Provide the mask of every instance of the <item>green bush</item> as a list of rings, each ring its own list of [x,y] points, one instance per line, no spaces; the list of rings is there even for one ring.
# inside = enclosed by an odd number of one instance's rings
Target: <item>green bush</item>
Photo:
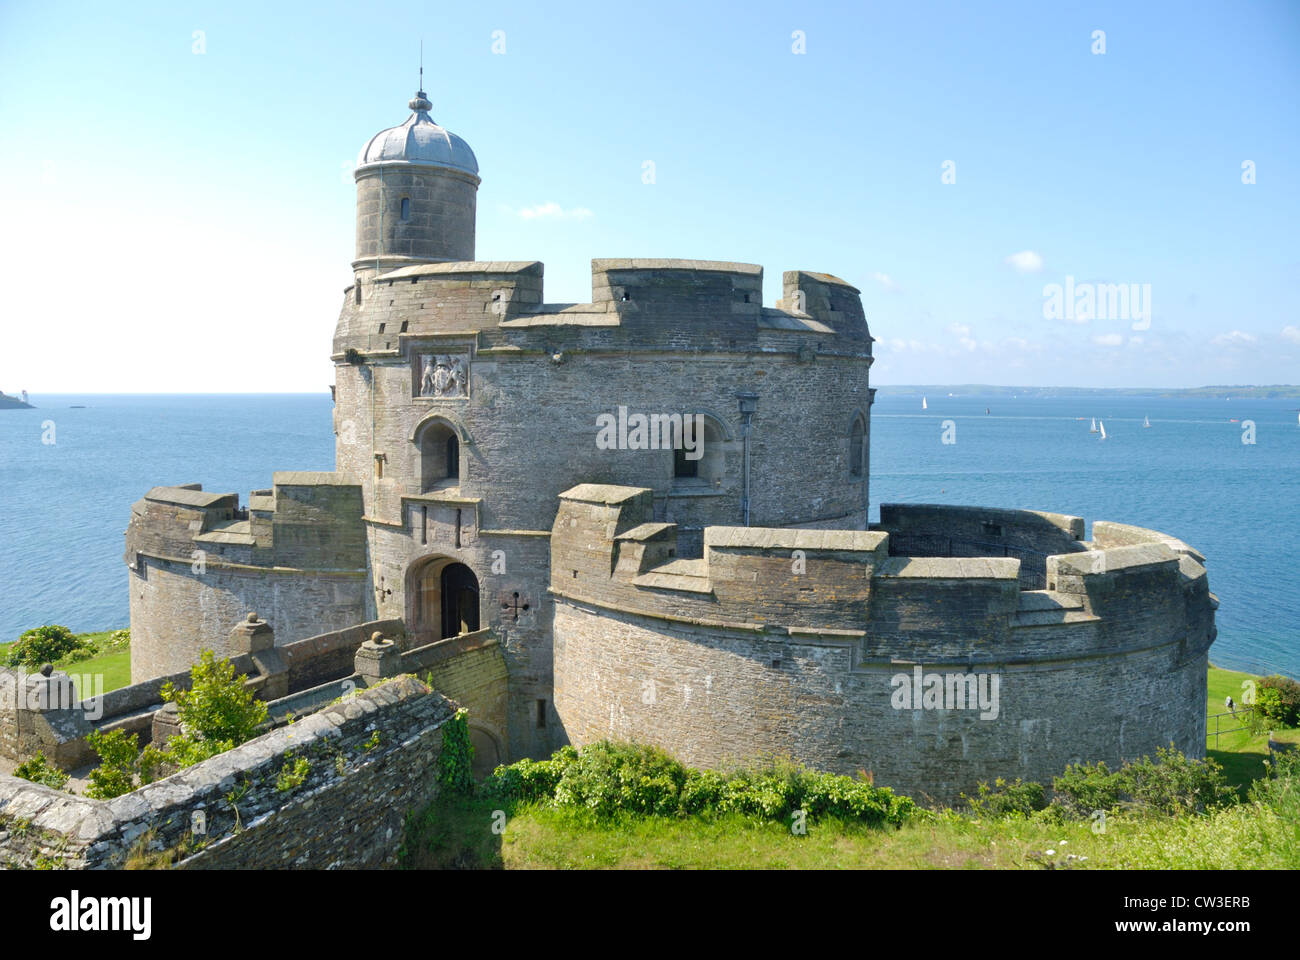
[[[992,787],[986,782],[979,783],[976,796],[972,797],[963,793],[962,798],[977,817],[999,818],[1011,815],[1029,816],[1048,807],[1044,785],[1034,781],[1024,781],[1019,778],[1009,783],[1002,778],[996,778]]]
[[[255,737],[258,727],[267,719],[267,706],[245,686],[246,675],[235,675],[233,664],[228,659],[216,660],[213,650],[203,650],[199,662],[191,668],[191,687],[187,690],[175,688],[170,682],[163,684],[159,694],[163,700],[177,704],[181,728],[185,733],[202,740],[230,742],[235,746]]]
[[[908,797],[897,795],[887,788],[877,788],[863,775],[857,779],[835,774],[804,771],[800,779],[803,794],[798,803],[812,821],[828,817],[861,822],[873,826],[900,825],[916,813],[915,803]]]
[[[474,751],[470,738],[466,709],[457,709],[452,719],[443,725],[441,750],[438,759],[438,781],[442,789],[459,794],[470,794],[473,790],[472,763]]]
[[[136,787],[135,776],[138,753],[137,736],[119,729],[106,734],[99,731],[93,731],[87,737],[87,742],[101,758],[101,764],[90,772],[84,793],[87,797],[106,800],[131,792]]]
[[[183,769],[233,748],[256,736],[267,715],[267,706],[245,686],[245,675],[235,675],[233,664],[227,659],[217,660],[212,650],[203,650],[199,662],[191,668],[191,685],[188,690],[180,689],[168,682],[160,688],[162,700],[177,703],[181,733],[172,737],[162,749],[151,745],[146,747],[139,764],[142,780],[148,783],[165,763]]]
[[[1300,727],[1300,684],[1288,677],[1273,675],[1259,679],[1256,689],[1256,700],[1253,708],[1265,723],[1283,727]]]
[[[717,809],[728,779],[718,771],[690,769],[679,795],[679,809],[683,814],[694,815]]]
[[[1152,810],[1173,816],[1203,812],[1228,804],[1236,794],[1227,784],[1220,765],[1212,759],[1198,760],[1187,758],[1171,744],[1168,748],[1157,748],[1157,760],[1145,756],[1139,761],[1126,763],[1121,770],[1124,791],[1136,802]]]
[[[69,775],[49,762],[40,750],[35,755],[17,766],[13,772],[15,776],[59,790],[63,788],[69,779]]]
[[[525,759],[509,765],[498,766],[483,788],[485,794],[505,803],[529,803],[553,799],[556,788],[566,769],[577,760],[578,752],[571,746],[566,745],[554,753],[550,759],[541,761]]]
[[[1125,778],[1121,771],[1111,772],[1105,763],[1100,761],[1093,764],[1067,765],[1063,774],[1053,779],[1054,803],[1060,806],[1065,815],[1076,818],[1087,818],[1096,810],[1111,812],[1119,807],[1125,791]]]
[[[74,635],[67,627],[59,625],[45,625],[24,632],[9,650],[8,665],[38,668],[46,663],[54,663],[79,650],[88,650],[87,657],[96,651],[93,645]]]
[[[837,818],[875,825],[900,824],[917,812],[912,800],[875,786],[864,776],[858,779],[813,771],[783,758],[726,773],[688,768],[657,747],[600,741],[579,752],[570,747],[561,748],[548,762],[527,760],[497,768],[484,788],[489,796],[520,802],[551,801],[559,806],[581,807],[602,818],[623,814],[682,817],[706,814],[737,814],[769,820],[786,821],[799,809],[811,820]]]
[[[560,804],[584,807],[599,816],[609,816],[618,811],[646,814],[671,814],[676,812],[679,792],[686,780],[687,770],[666,752],[654,747],[600,741],[581,751],[576,761],[565,770],[555,790],[555,801]]]

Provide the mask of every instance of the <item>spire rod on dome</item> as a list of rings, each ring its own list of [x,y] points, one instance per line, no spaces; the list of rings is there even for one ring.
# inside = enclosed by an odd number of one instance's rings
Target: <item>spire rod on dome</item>
[[[421,37],[420,46],[419,85],[417,91],[416,96],[408,102],[408,106],[412,111],[419,112],[426,112],[430,110],[432,106],[423,88],[423,42]]]

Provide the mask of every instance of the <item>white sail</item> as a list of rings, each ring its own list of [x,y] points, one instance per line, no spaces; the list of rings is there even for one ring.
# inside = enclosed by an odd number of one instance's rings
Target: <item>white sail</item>
[[[1100,425],[1100,439],[1106,439],[1106,433],[1104,427],[1104,420]]]
[[[1093,417],[1090,429],[1090,433],[1096,433],[1098,429],[1097,426],[1097,421],[1095,417]]]
[[[923,409],[928,409],[928,405],[925,397],[923,395],[923,404],[922,402]]]
[[[1149,421],[1149,416],[1144,416],[1144,422],[1143,427],[1150,427],[1151,425]]]

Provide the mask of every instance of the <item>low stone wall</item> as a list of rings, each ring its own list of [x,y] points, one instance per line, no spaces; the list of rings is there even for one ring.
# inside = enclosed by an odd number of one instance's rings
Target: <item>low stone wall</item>
[[[898,555],[925,556],[1013,556],[1035,563],[1041,572],[1042,561],[1033,559],[1052,554],[1074,552],[1085,549],[1082,542],[1085,524],[1083,518],[1050,512],[932,504],[881,504],[881,521],[871,528],[891,534],[891,553]]]
[[[401,619],[386,619],[368,622],[288,643],[278,648],[288,672],[288,689],[292,692],[301,691],[352,673],[354,658],[359,647],[376,632],[397,641],[400,647],[406,643],[405,625]]]
[[[402,840],[404,815],[436,796],[435,762],[441,748],[441,727],[453,714],[452,704],[413,678],[403,676],[373,687],[221,755],[107,802],[77,797],[16,778],[0,776],[0,862],[9,867],[120,868],[135,851],[179,851],[179,868],[366,868],[393,865]],[[286,768],[302,757],[309,768],[301,784],[291,785],[280,780]]]
[[[484,629],[477,632],[443,640],[409,651],[402,656],[402,669],[430,681],[434,689],[467,709],[472,743],[475,751],[474,766],[476,774],[484,775],[508,758],[509,679],[505,657],[492,629]]]

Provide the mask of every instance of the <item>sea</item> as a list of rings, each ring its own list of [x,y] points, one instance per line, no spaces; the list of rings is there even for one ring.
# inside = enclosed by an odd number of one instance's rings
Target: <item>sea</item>
[[[1220,600],[1212,662],[1221,667],[1300,678],[1300,428],[1297,399],[1193,398],[1097,394],[1036,397],[925,394],[882,394],[871,411],[870,488],[873,521],[882,502],[942,503],[1037,509],[1083,516],[1087,521],[1112,520],[1153,528],[1185,540],[1206,555],[1211,589]],[[245,506],[249,490],[270,487],[275,470],[332,470],[335,458],[330,396],[316,395],[33,395],[34,410],[0,410],[0,641],[14,639],[31,626],[59,622],[78,632],[129,626],[124,540],[131,505],[154,486],[198,482],[208,491],[237,492]],[[1095,417],[1107,436],[1089,432]],[[761,400],[754,430],[763,429]]]

